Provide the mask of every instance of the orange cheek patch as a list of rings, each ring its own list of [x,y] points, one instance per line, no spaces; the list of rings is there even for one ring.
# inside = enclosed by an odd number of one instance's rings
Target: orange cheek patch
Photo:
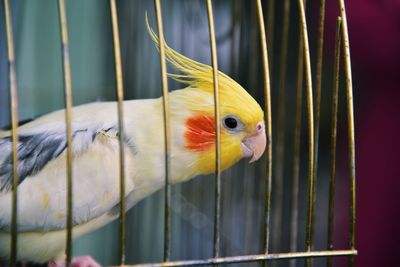
[[[196,116],[189,117],[186,121],[186,130],[184,134],[185,140],[185,147],[190,150],[195,151],[204,151],[210,148],[215,142],[215,125],[214,118],[210,116],[200,115],[194,115]]]

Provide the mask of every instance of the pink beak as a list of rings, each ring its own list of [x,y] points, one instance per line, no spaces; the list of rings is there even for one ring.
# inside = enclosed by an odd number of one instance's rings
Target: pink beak
[[[258,123],[255,130],[255,134],[251,136],[247,137],[245,137],[242,141],[242,153],[243,157],[251,157],[251,159],[249,163],[251,163],[259,159],[262,155],[265,150],[266,144],[266,137],[264,127],[264,123]]]

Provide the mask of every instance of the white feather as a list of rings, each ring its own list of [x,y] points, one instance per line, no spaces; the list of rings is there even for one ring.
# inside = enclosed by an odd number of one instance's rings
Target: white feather
[[[119,142],[115,132],[106,132],[106,130],[117,126],[117,103],[94,103],[73,108],[73,130],[77,132],[74,138],[73,150],[74,154],[73,167],[73,204],[74,238],[92,231],[110,222],[118,216],[119,190]],[[50,162],[38,173],[25,179],[18,187],[18,259],[45,263],[64,253],[66,217],[66,151]],[[130,208],[140,200],[161,188],[164,184],[164,144],[162,111],[160,98],[151,100],[129,101],[124,102],[125,152],[125,160],[126,208]],[[173,139],[172,157],[178,161],[172,161],[171,175],[172,181],[182,181],[195,174],[186,170],[186,166],[190,166],[195,156],[185,151],[182,140],[183,130],[181,116],[175,116],[172,120],[173,136],[179,136]],[[64,111],[57,111],[18,128],[18,134],[65,133]],[[11,192],[0,192],[0,258],[8,256],[10,252]],[[92,133],[97,133],[96,138],[92,142]]]

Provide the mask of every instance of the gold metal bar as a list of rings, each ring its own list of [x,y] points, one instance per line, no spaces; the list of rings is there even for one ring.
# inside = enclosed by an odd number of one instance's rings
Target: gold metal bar
[[[263,254],[254,255],[236,256],[229,257],[213,258],[202,260],[196,260],[178,261],[170,262],[154,263],[146,264],[124,265],[127,267],[166,267],[189,266],[216,265],[217,264],[227,264],[249,262],[256,262],[269,260],[292,259],[300,258],[323,257],[330,257],[358,255],[356,250],[337,250],[335,251],[321,251],[303,252],[285,253]]]
[[[68,33],[66,12],[64,0],[58,0],[58,7],[60,23],[60,28],[62,47],[62,55],[64,79],[65,99],[65,104],[66,108],[65,115],[66,126],[67,148],[66,152],[67,168],[67,223],[66,246],[66,266],[70,266],[72,255],[72,235],[73,219],[73,215],[72,182],[72,134],[71,117],[72,107],[72,83],[71,78],[69,54]]]
[[[303,37],[300,24],[299,31],[298,53],[297,78],[297,91],[296,96],[294,136],[293,155],[293,171],[292,178],[293,176],[291,207],[290,246],[290,251],[295,252],[297,249],[298,227],[298,201],[299,189],[300,167],[301,132],[302,112],[303,92],[304,60]],[[297,262],[293,260],[290,262],[290,266],[295,267]]]
[[[210,45],[211,49],[211,53],[213,72],[214,94],[214,109],[216,140],[216,144],[215,151],[216,155],[215,162],[216,187],[215,194],[215,205],[214,240],[214,257],[219,257],[220,235],[220,206],[221,198],[220,200],[221,190],[221,165],[220,158],[221,154],[220,137],[220,119],[219,100],[218,77],[218,69],[217,50],[215,36],[214,21],[212,8],[212,4],[211,0],[207,0],[207,10],[209,25]]]
[[[258,19],[258,23],[260,35],[260,44],[262,52],[262,58],[264,75],[263,80],[265,101],[266,123],[267,149],[266,179],[265,184],[265,224],[264,247],[264,253],[268,254],[269,249],[270,221],[270,212],[272,173],[272,133],[271,96],[270,77],[268,56],[268,52],[266,36],[263,13],[263,10],[261,0],[256,0],[257,6]]]
[[[157,23],[158,33],[159,37],[160,57],[161,72],[162,82],[163,104],[163,110],[165,150],[165,204],[164,215],[165,213],[164,222],[164,261],[169,261],[170,256],[171,224],[171,189],[169,183],[169,171],[170,167],[169,163],[170,147],[170,133],[169,112],[168,89],[167,70],[165,52],[165,43],[163,26],[162,13],[161,7],[160,0],[154,0]]]
[[[275,194],[274,210],[275,214],[274,221],[274,237],[273,244],[278,251],[280,250],[281,236],[282,218],[284,171],[285,139],[285,128],[286,92],[287,62],[289,31],[290,11],[290,0],[284,0],[283,7],[283,19],[281,43],[280,63],[279,70],[279,87],[277,123],[276,155],[275,180],[276,185],[274,190]]]
[[[328,225],[328,233],[327,244],[328,250],[333,250],[333,243],[334,221],[334,205],[335,187],[336,165],[336,155],[337,133],[337,124],[338,102],[339,75],[340,66],[340,62],[341,34],[341,24],[342,20],[341,17],[337,17],[336,27],[335,50],[334,72],[333,77],[332,112],[331,133],[331,149],[330,153],[331,161],[330,171],[329,200]],[[332,262],[329,257],[327,260],[327,266],[330,267],[332,266]]]
[[[18,160],[17,150],[18,138],[17,130],[18,126],[18,97],[15,64],[15,60],[14,45],[12,23],[10,5],[9,0],[4,0],[4,5],[5,21],[7,41],[8,64],[10,96],[10,104],[12,147],[12,175],[12,208],[11,229],[10,266],[16,266],[17,256],[17,206],[18,202],[17,193],[18,180],[19,180],[17,168]]]
[[[338,0],[339,4],[340,11],[340,15],[342,19],[342,34],[344,54],[346,82],[346,98],[348,113],[347,112],[348,120],[349,163],[350,173],[350,205],[349,214],[350,212],[349,221],[349,228],[350,239],[349,244],[352,249],[356,248],[355,247],[355,233],[356,213],[355,209],[356,205],[356,187],[355,152],[355,139],[354,118],[353,95],[352,77],[351,68],[351,63],[349,41],[346,12],[345,7],[344,0]],[[350,257],[350,265],[354,267],[354,257]]]
[[[119,153],[119,164],[120,172],[119,170],[120,180],[120,206],[119,229],[119,253],[120,265],[125,265],[125,253],[126,249],[125,240],[126,225],[125,204],[125,164],[124,141],[124,125],[123,120],[124,116],[123,109],[123,102],[124,98],[123,83],[122,67],[121,58],[120,42],[117,9],[115,0],[110,0],[110,8],[112,24],[113,38],[114,51],[115,67],[115,71],[117,87],[117,109],[118,113]]]
[[[256,27],[250,27],[251,31],[250,29],[248,38],[249,46],[249,51],[248,56],[251,58],[255,58],[259,56],[258,52],[259,46],[259,45],[256,40],[257,36],[257,31],[258,31]],[[257,88],[257,84],[258,72],[257,73],[258,64],[249,64],[248,68],[246,70],[247,78],[249,82],[248,83],[249,88]],[[249,4],[249,16],[252,18],[256,17],[257,15],[256,5],[254,4]],[[255,21],[255,19],[251,19],[249,22],[251,23]],[[250,1],[250,3],[255,3],[252,1]]]
[[[314,119],[313,98],[311,68],[308,34],[305,11],[303,0],[298,0],[300,12],[300,21],[302,32],[302,37],[305,63],[306,79],[307,110],[308,116],[308,127],[309,143],[308,147],[309,151],[309,158],[308,193],[308,210],[307,214],[306,237],[306,251],[311,251],[313,242],[313,228],[314,206],[314,190],[313,192],[314,184],[314,153],[315,149],[314,144]],[[306,264],[307,266],[311,266],[311,259],[307,259]]]
[[[320,9],[318,29],[317,59],[316,65],[315,86],[315,101],[314,105],[315,109],[314,120],[315,124],[314,139],[314,144],[315,150],[314,155],[315,159],[314,160],[314,177],[313,198],[312,200],[315,204],[316,200],[316,188],[318,169],[318,160],[319,138],[320,112],[321,94],[322,73],[323,59],[323,50],[324,36],[325,14],[325,0],[320,0]],[[314,213],[312,220],[314,222]],[[313,234],[313,228],[310,233]],[[314,227],[312,224],[312,228]]]
[[[268,34],[267,37],[267,41],[269,49],[269,60],[270,70],[270,74],[272,77],[273,60],[274,50],[273,52],[274,44],[274,33],[275,13],[275,0],[268,0],[268,4],[267,11],[268,9],[267,20],[267,30]]]

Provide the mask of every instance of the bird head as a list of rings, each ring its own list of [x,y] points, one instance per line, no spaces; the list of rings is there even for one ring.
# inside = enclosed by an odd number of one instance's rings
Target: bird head
[[[221,155],[221,168],[224,170],[243,158],[250,158],[250,163],[259,159],[262,155],[266,146],[266,142],[265,127],[263,117],[263,113],[256,101],[241,88],[234,89],[220,82],[220,133]],[[177,91],[181,95],[176,98],[190,110],[189,114],[185,115],[184,122],[183,141],[186,149],[198,155],[196,160],[198,172],[204,174],[215,171],[216,137],[215,113],[213,89],[211,84],[203,84],[198,87]],[[185,97],[187,101],[182,101]],[[221,77],[220,81],[225,80]]]
[[[171,125],[173,136],[178,136],[175,141],[176,146],[180,146],[180,150],[187,154],[194,155],[194,159],[192,174],[207,174],[215,171],[216,143],[216,130],[214,94],[213,69],[209,66],[188,58],[172,49],[164,41],[166,58],[170,64],[178,70],[180,74],[167,74],[172,78],[188,86],[184,89],[176,90],[169,94]],[[227,75],[218,71],[220,126],[221,162],[222,171],[243,158],[250,158],[250,163],[258,160],[262,155],[266,146],[266,140],[264,118],[262,109],[252,96],[240,85]],[[147,23],[149,34],[159,49],[159,39]]]

